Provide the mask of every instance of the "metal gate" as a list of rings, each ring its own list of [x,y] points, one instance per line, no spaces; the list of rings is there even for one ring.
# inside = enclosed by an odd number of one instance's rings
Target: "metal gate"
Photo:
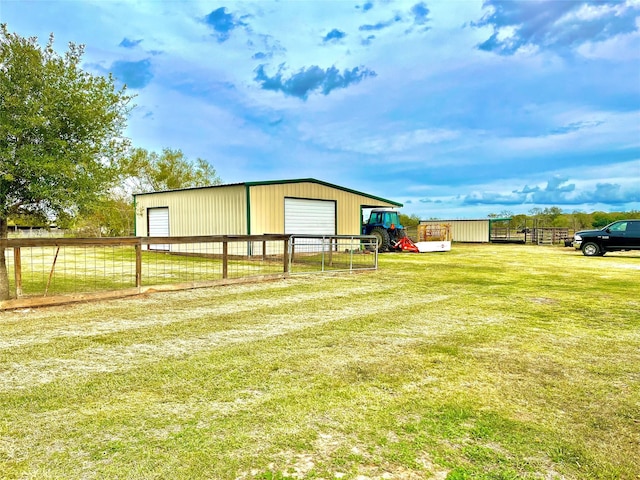
[[[372,270],[376,270],[378,266],[377,241],[376,237],[368,235],[349,236],[345,235],[291,235],[289,245],[289,274],[296,274],[321,273],[330,272]]]

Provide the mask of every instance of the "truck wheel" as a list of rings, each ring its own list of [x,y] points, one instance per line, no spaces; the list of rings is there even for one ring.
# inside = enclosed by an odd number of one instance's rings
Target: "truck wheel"
[[[376,227],[372,230],[371,234],[377,238],[378,242],[378,252],[385,252],[389,250],[390,246],[390,239],[387,230],[381,227]]]
[[[600,254],[600,250],[599,246],[595,243],[591,242],[588,242],[582,246],[582,249],[583,255],[588,256],[597,256]]]

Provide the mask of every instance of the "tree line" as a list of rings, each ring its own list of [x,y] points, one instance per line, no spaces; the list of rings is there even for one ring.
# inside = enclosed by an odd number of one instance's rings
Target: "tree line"
[[[575,231],[590,229],[599,229],[615,221],[627,219],[640,219],[640,211],[633,210],[629,211],[610,212],[596,211],[589,213],[578,211],[566,212],[556,206],[544,208],[534,207],[526,214],[515,214],[509,211],[488,214],[487,219],[507,219],[511,228],[518,231],[530,228],[547,228],[551,227],[564,228]],[[400,214],[401,225],[410,227],[418,225],[422,219],[416,214],[409,215]],[[431,218],[427,220],[438,220]]]
[[[511,218],[510,222],[516,229],[533,228],[544,228],[548,227],[565,228],[575,231],[590,229],[598,229],[618,220],[640,218],[640,211],[636,211],[632,210],[627,212],[622,211],[613,212],[594,211],[590,213],[579,211],[567,212],[556,206],[544,208],[535,207],[529,210],[528,214],[514,214],[508,211],[504,211],[497,214],[490,214],[488,218]]]

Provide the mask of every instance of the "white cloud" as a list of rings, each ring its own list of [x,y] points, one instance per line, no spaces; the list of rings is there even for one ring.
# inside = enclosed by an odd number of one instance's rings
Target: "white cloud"
[[[586,42],[578,47],[577,51],[582,56],[589,59],[601,59],[609,61],[640,61],[640,32],[637,28],[635,32],[623,35],[619,35],[600,42]],[[635,22],[640,29],[640,19]]]
[[[618,148],[631,148],[640,146],[640,112],[602,112],[577,110],[572,112],[565,112],[557,114],[552,125],[556,125],[546,135],[532,136],[514,136],[496,140],[494,147],[513,154],[535,155],[545,152],[552,154],[587,151],[597,147],[605,148],[612,142],[616,142]]]
[[[443,129],[429,129],[421,128],[409,130],[405,130],[406,126],[401,124],[388,126],[383,130],[376,129],[373,133],[366,123],[359,124],[355,122],[342,122],[320,126],[308,123],[301,124],[299,128],[302,139],[331,149],[370,155],[378,155],[393,154],[412,151],[430,145],[437,144],[453,140],[459,136],[459,132]],[[388,162],[391,158],[385,157],[384,161]]]

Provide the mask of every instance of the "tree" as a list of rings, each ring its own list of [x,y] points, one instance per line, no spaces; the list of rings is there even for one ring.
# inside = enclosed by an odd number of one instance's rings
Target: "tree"
[[[550,226],[559,227],[564,227],[566,226],[562,220],[563,214],[562,209],[556,206],[552,206],[544,209],[543,214],[547,222]]]
[[[129,145],[122,135],[130,108],[131,96],[126,95],[125,89],[116,90],[113,77],[94,76],[82,70],[80,64],[84,51],[84,46],[71,43],[64,56],[57,55],[53,47],[54,38],[52,34],[46,46],[41,48],[35,37],[25,38],[8,31],[6,24],[1,24],[0,32],[0,240],[7,239],[7,224],[10,217],[22,215],[39,215],[50,218],[65,214],[71,215],[81,207],[100,197],[113,183],[117,177],[117,160]],[[0,248],[0,299],[10,298],[4,248]]]
[[[622,216],[618,213],[610,213],[597,211],[592,214],[592,226],[597,229],[602,228],[610,223],[622,218]]]
[[[521,231],[521,232],[528,228],[527,221],[527,215],[525,214],[515,214],[511,216],[512,220],[512,224],[517,231]]]
[[[122,174],[125,178],[124,182],[133,193],[141,193],[191,187],[215,185],[220,184],[221,180],[217,175],[215,169],[205,160],[198,158],[195,163],[188,160],[180,149],[176,150],[164,148],[160,154],[140,148],[134,148],[122,162]]]
[[[134,231],[135,215],[133,203],[130,196],[123,196],[113,192],[108,195],[82,207],[77,216],[70,218],[65,222],[59,222],[59,226],[66,230],[70,230],[75,234],[82,237],[111,237],[132,236]]]
[[[191,187],[214,185],[221,183],[214,168],[207,162],[199,158],[194,162],[189,161],[180,150],[166,148],[159,154],[140,148],[133,148],[122,157],[119,164],[119,176],[118,187],[114,187],[104,196],[82,206],[75,217],[65,219],[64,227],[81,236],[127,236],[133,234],[135,218],[135,213],[131,194]]]
[[[405,214],[399,214],[399,218],[401,223],[404,227],[409,227],[416,226],[420,224],[420,217],[416,214],[407,215]]]
[[[503,210],[499,213],[491,213],[486,216],[491,219],[500,218],[504,219],[505,218],[511,218],[514,216],[513,212],[512,212],[508,210]]]
[[[592,218],[590,214],[576,210],[574,210],[569,216],[568,222],[571,228],[575,231],[591,228]]]

